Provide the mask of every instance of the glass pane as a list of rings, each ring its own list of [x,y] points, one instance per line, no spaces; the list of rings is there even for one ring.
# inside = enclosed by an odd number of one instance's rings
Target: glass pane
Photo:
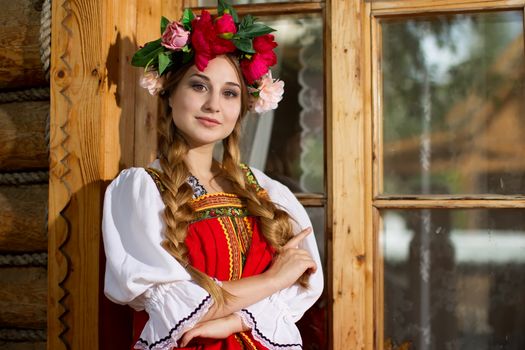
[[[260,116],[248,114],[243,127],[243,136],[241,147],[244,162],[254,167],[265,171],[268,175],[285,184],[294,192],[307,192],[324,193],[324,150],[323,61],[322,19],[320,15],[296,16],[287,15],[280,17],[260,17],[262,21],[278,31],[274,34],[279,45],[276,49],[279,62],[272,69],[272,75],[286,82],[284,97],[277,109]]]
[[[382,39],[382,57],[383,177],[383,193],[390,194],[462,194],[525,194],[525,73],[523,19],[523,11],[503,11],[421,17],[410,19],[389,19],[381,21]]]
[[[325,278],[325,287],[321,298],[306,312],[298,323],[298,325],[303,341],[303,346],[304,350],[313,350],[328,349],[328,329],[327,320],[329,300],[326,285],[327,269],[325,255],[325,207],[308,207],[306,209],[312,223],[321,258],[322,266]]]
[[[231,0],[230,3],[235,6],[235,5],[246,4],[268,3],[287,2],[292,2],[293,1],[280,0]],[[213,7],[217,6],[217,1],[215,0],[198,0],[197,2],[197,6],[200,7]],[[293,0],[294,3],[295,2],[313,2],[310,0]],[[317,2],[319,1],[314,1]]]
[[[382,212],[383,226],[380,239],[384,260],[384,340],[398,345],[408,342],[412,342],[412,349],[425,350],[469,349],[484,350],[494,349],[517,350],[525,349],[525,210],[479,209],[458,210],[437,209],[433,210],[386,210]]]

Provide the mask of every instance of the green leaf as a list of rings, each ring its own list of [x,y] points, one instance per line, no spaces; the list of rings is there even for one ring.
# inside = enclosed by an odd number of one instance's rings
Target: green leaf
[[[146,43],[145,46],[137,51],[132,58],[131,63],[134,66],[141,67],[145,67],[151,60],[151,59],[156,57],[165,48],[161,44],[161,38],[151,42]]]
[[[167,52],[162,52],[158,54],[159,64],[159,76],[160,74],[161,76],[171,62],[170,54]]]
[[[253,16],[249,15],[245,15],[247,16],[244,16],[239,26],[239,31],[243,31],[250,27],[254,23],[254,19]]]
[[[161,35],[163,34],[170,22],[166,17],[162,16],[161,21]]]
[[[254,54],[255,52],[253,48],[253,44],[251,39],[247,38],[238,38],[240,39],[236,39],[232,40],[234,44],[239,50],[244,52],[246,53],[250,53]]]
[[[237,13],[230,3],[226,0],[218,0],[218,15],[221,16],[225,14],[229,14],[232,16],[235,23],[238,24],[239,22],[238,14]]]
[[[249,38],[253,38],[267,34],[275,31],[276,30],[272,28],[265,25],[261,23],[255,23],[250,26],[251,27],[245,28],[242,32],[238,32],[239,35],[243,37]]]
[[[183,25],[186,30],[191,30],[191,23],[195,17],[195,16],[191,10],[189,9],[185,9],[181,21]]]

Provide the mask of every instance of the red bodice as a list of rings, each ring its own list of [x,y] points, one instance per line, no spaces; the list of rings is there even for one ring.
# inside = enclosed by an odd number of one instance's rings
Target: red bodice
[[[202,195],[194,199],[190,203],[194,211],[194,219],[190,224],[185,242],[188,248],[190,264],[196,268],[221,281],[228,281],[259,274],[265,271],[271,262],[274,251],[261,234],[257,217],[249,215],[244,203],[235,194],[219,193]],[[204,350],[267,349],[254,339],[250,331],[230,335],[227,339],[217,340],[207,339],[197,340],[195,345],[183,349]],[[136,341],[148,317],[145,312],[135,314],[134,335]]]

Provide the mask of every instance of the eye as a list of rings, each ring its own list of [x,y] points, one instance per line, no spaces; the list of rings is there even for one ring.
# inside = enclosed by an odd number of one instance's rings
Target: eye
[[[202,83],[196,82],[192,82],[191,85],[192,89],[199,92],[206,91],[207,89],[206,85]]]
[[[240,94],[236,91],[232,90],[226,90],[225,92],[224,90],[224,95],[228,97],[234,98],[238,96]]]

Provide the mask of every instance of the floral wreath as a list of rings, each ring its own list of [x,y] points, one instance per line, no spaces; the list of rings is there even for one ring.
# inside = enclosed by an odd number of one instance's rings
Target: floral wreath
[[[282,98],[284,90],[284,82],[273,78],[269,68],[277,63],[276,55],[273,50],[277,45],[271,32],[275,30],[259,22],[250,15],[244,16],[241,21],[232,6],[225,0],[218,0],[218,16],[213,18],[208,11],[203,10],[200,16],[195,16],[190,9],[185,9],[181,20],[171,22],[165,17],[161,17],[161,38],[147,43],[134,54],[131,65],[145,68],[140,80],[141,87],[146,88],[152,96],[164,92],[163,87],[167,73],[192,60],[200,71],[204,71],[209,61],[219,55],[230,53],[237,54],[241,71],[246,82],[250,99],[250,110],[261,113],[277,108],[277,104]]]

